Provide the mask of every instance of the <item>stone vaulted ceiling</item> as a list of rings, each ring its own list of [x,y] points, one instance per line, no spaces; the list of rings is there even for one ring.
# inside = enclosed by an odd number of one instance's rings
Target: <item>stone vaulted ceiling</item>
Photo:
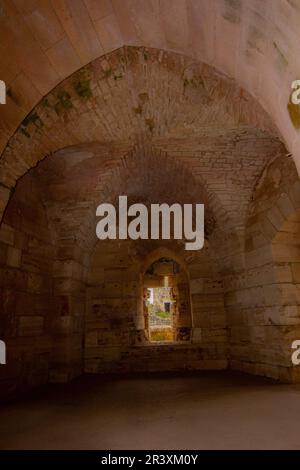
[[[293,150],[299,134],[286,112],[294,64],[292,42],[283,35],[281,18],[288,18],[292,33],[299,13],[297,3],[277,0],[264,2],[232,0],[204,1],[103,1],[84,0],[64,1],[4,1],[0,14],[1,34],[3,39],[0,69],[8,86],[8,104],[0,108],[1,143],[3,151],[0,160],[0,209],[2,213],[19,178],[45,158],[35,174],[39,178],[50,218],[59,237],[66,237],[71,233],[84,239],[90,225],[94,225],[95,205],[122,192],[149,202],[155,192],[164,201],[173,193],[167,182],[173,182],[176,194],[182,202],[191,196],[206,201],[210,218],[222,232],[242,231],[254,187],[264,168],[273,158],[286,153],[281,138]],[[11,54],[4,54],[4,46],[9,42],[12,46]],[[285,83],[280,92],[275,88]]]
[[[43,97],[64,79],[91,61],[124,45],[144,46],[179,52],[198,62],[205,62],[233,79],[258,100],[274,121],[290,151],[294,153],[296,165],[300,157],[297,119],[291,120],[287,109],[292,81],[299,78],[299,36],[300,4],[297,0],[144,0],[5,0],[1,2],[0,19],[0,64],[1,78],[5,80],[9,88],[8,106],[2,107],[0,120],[1,132],[0,140],[2,149],[24,118]]]
[[[95,208],[99,203],[114,199],[120,194],[127,194],[134,200],[149,202],[205,202],[207,209],[206,219],[207,231],[212,219],[223,232],[242,230],[254,184],[269,161],[284,152],[284,148],[268,115],[250,96],[232,81],[208,66],[194,61],[180,54],[142,47],[127,46],[96,60],[73,74],[46,95],[25,119],[10,140],[0,160],[1,189],[9,194],[18,179],[28,170],[44,160],[34,172],[39,182],[51,219],[59,238],[73,237],[77,240],[87,240],[87,233],[95,233]]]

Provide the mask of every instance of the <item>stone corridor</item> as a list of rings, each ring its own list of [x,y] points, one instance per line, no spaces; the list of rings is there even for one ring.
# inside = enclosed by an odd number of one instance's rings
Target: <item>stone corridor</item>
[[[143,446],[137,434],[143,420],[150,423],[140,437],[151,446],[184,447],[222,448],[268,446],[299,447],[294,435],[299,395],[300,366],[292,362],[292,343],[300,339],[300,137],[300,109],[291,100],[291,82],[299,78],[299,0],[163,0],[159,2],[148,0],[5,0],[0,8],[0,78],[7,84],[7,101],[0,109],[0,338],[6,344],[6,364],[0,364],[0,399],[3,404],[0,447],[83,446]],[[120,195],[127,195],[129,204],[205,204],[204,248],[193,252],[185,249],[185,239],[129,239],[99,240],[96,235],[96,207],[103,202],[116,205]],[[172,287],[172,327],[167,340],[152,342],[147,288]],[[172,384],[176,387],[162,413],[164,436],[158,441],[159,422],[149,418],[153,403],[147,384],[166,395]],[[63,443],[54,431],[60,408],[71,420],[80,434],[87,432],[80,442],[72,433]],[[118,411],[123,391],[129,400],[118,418],[106,387],[111,386]],[[195,415],[193,431],[202,438],[184,437],[179,428]],[[120,431],[114,439],[101,433],[98,426],[106,427],[111,412],[110,432],[120,423]],[[262,421],[274,431],[266,439],[252,434]],[[99,423],[86,432],[90,415],[99,403]],[[233,430],[229,437],[225,422],[232,410]],[[140,402],[140,417],[135,415],[131,394]],[[260,409],[252,420],[252,406],[261,398]],[[44,433],[38,433],[43,418],[49,423]],[[210,431],[204,436],[200,428],[203,419]],[[285,436],[287,420],[292,419],[290,433]],[[283,400],[287,400],[286,416],[281,414]],[[17,432],[18,416],[25,420]],[[217,421],[221,425],[215,436],[213,429]],[[205,395],[212,384],[213,396]],[[85,402],[91,394],[91,409]],[[170,372],[181,378],[168,379]],[[245,439],[246,428],[252,437]]]

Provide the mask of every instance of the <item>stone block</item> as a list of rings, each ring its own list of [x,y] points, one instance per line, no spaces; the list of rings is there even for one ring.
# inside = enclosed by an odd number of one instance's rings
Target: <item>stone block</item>
[[[199,294],[203,293],[204,289],[204,279],[202,278],[198,279],[192,279],[190,282],[190,293],[193,294]]]
[[[14,244],[14,229],[8,225],[4,223],[3,222],[0,226],[0,241],[5,244],[13,246]]]
[[[40,316],[32,316],[26,315],[28,316],[20,316],[19,318],[18,329],[18,335],[21,336],[38,336],[42,334],[43,333],[44,323],[44,318]]]
[[[97,330],[95,331],[87,331],[85,335],[85,343],[86,347],[95,346],[97,346],[98,342],[98,332]]]
[[[8,247],[7,256],[7,265],[11,267],[18,268],[20,267],[21,263],[21,250],[20,250],[17,248],[10,246]]]
[[[192,333],[192,342],[195,343],[201,343],[202,339],[202,329],[200,328],[193,328]]]
[[[296,262],[291,264],[292,273],[293,281],[296,283],[300,283],[300,262],[298,263],[297,264]]]
[[[275,265],[274,268],[274,272],[276,281],[280,283],[289,283],[293,281],[293,279],[291,267],[289,264],[285,264],[283,265]]]

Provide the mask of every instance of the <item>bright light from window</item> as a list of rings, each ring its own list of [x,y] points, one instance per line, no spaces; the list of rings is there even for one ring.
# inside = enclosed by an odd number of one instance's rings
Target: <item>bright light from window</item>
[[[150,295],[148,299],[148,301],[151,305],[152,304],[154,303],[154,292],[153,288],[149,288],[148,291],[149,289]]]

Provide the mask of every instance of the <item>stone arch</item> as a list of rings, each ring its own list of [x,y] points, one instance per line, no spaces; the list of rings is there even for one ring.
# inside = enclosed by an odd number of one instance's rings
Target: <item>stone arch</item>
[[[269,272],[265,265],[273,260],[274,252],[279,246],[277,232],[286,232],[299,200],[299,185],[296,169],[290,170],[290,161],[272,158],[285,153],[276,128],[258,103],[235,82],[217,71],[224,68],[206,64],[184,51],[170,52],[170,46],[157,44],[158,49],[153,49],[136,41],[135,46],[124,46],[104,56],[97,52],[83,63],[90,62],[81,69],[77,65],[69,77],[62,82],[56,79],[54,89],[40,101],[11,137],[0,160],[0,211],[4,210],[17,180],[33,166],[41,176],[43,159],[50,161],[59,156],[62,172],[69,171],[73,177],[95,169],[88,157],[81,160],[79,148],[75,149],[79,161],[72,167],[72,150],[87,143],[93,148],[102,145],[101,163],[94,175],[102,181],[93,181],[93,198],[71,186],[69,196],[65,201],[55,199],[49,210],[50,218],[58,229],[55,240],[60,243],[54,265],[55,291],[61,302],[57,309],[66,313],[55,325],[62,339],[56,359],[58,364],[62,355],[66,367],[56,375],[58,379],[69,379],[82,370],[81,351],[85,286],[88,276],[89,256],[95,244],[93,207],[98,197],[110,198],[117,194],[112,187],[127,188],[122,182],[131,171],[139,172],[139,152],[143,149],[146,161],[153,153],[156,164],[161,160],[179,173],[184,169],[203,190],[217,227],[210,234],[209,245],[216,248],[215,260],[227,286],[232,284],[247,292],[243,299],[231,286],[225,294],[230,318],[237,317],[240,309],[248,320],[251,312],[261,318],[262,311],[259,299],[270,289],[268,283],[258,286],[257,281],[267,275],[269,284],[275,284],[276,270]],[[195,296],[214,293],[219,299],[215,307],[217,314],[208,306],[204,316],[199,314],[200,334],[206,333],[202,354],[210,360],[223,360],[226,355],[226,326],[223,301],[223,283],[219,275],[202,275],[194,268],[191,279]],[[267,315],[259,325],[251,324],[250,328],[233,322],[232,335],[239,338],[233,346],[233,365],[245,364],[250,355],[253,360],[249,370],[286,378],[286,363],[281,350],[258,352],[255,343],[257,337],[261,346],[265,337],[260,328],[270,321]],[[278,99],[282,101],[284,112],[275,119],[291,147],[300,140],[286,117],[290,74],[277,42],[271,55],[280,78],[274,87],[263,87],[267,100],[261,94],[261,101],[267,109],[275,109],[274,91],[282,82],[286,86]],[[258,177],[266,166],[272,189],[266,198],[258,183],[247,220],[247,209]],[[257,67],[253,67],[253,41],[247,41],[249,65],[256,83]],[[19,109],[14,86],[10,91],[9,101],[19,119],[23,111]],[[241,15],[229,8],[222,20],[240,24]],[[57,219],[60,210],[68,220],[66,226]],[[81,242],[85,233],[91,233],[84,250]],[[72,200],[80,192],[78,208],[72,207]],[[137,254],[139,259],[148,251],[139,245]],[[209,356],[209,340],[213,342],[214,351]],[[61,181],[50,190],[59,192]],[[201,263],[188,259],[188,266]],[[161,97],[158,102],[150,89]],[[217,140],[217,145],[211,148],[211,140]],[[246,354],[240,342],[247,343]],[[5,139],[12,133],[5,129]],[[250,146],[255,149],[249,158]],[[244,145],[247,151],[242,159]],[[233,152],[231,160],[226,154]],[[252,297],[258,299],[253,306]],[[276,166],[281,160],[281,169]],[[214,344],[220,341],[219,348]]]
[[[214,274],[214,270],[206,252],[197,256],[182,258],[185,251],[158,240],[154,245],[140,247],[130,240],[110,240],[97,243],[92,259],[91,274],[88,284],[85,341],[85,371],[94,373],[98,372],[113,371],[121,372],[150,370],[155,371],[170,369],[175,370],[194,368],[201,369],[211,368],[222,369],[227,367],[227,336],[222,281]],[[142,274],[150,263],[162,254],[178,259],[187,270],[187,279],[192,279],[189,283],[190,298],[195,310],[189,341],[178,341],[171,344],[157,345],[148,341],[144,334],[145,328],[142,300]],[[161,354],[165,354],[165,360],[161,360]]]
[[[142,275],[144,274],[150,265],[158,259],[161,258],[168,258],[172,259],[182,266],[183,269],[188,273],[186,262],[182,259],[182,257],[178,255],[175,251],[171,250],[166,247],[159,247],[147,254],[146,258],[144,259],[142,264],[141,271]]]
[[[95,141],[106,142],[114,141],[125,147],[131,145],[136,141],[147,139],[162,146],[161,138],[171,138],[175,135],[182,137],[196,135],[200,127],[210,124],[235,127],[252,126],[277,134],[267,115],[254,100],[228,79],[218,74],[213,68],[201,63],[195,63],[185,56],[153,49],[130,47],[121,48],[102,58],[97,59],[62,82],[33,109],[11,138],[0,160],[0,172],[2,208],[3,211],[17,179],[47,155],[71,145]],[[161,90],[153,97],[150,90],[157,90],[164,86],[169,88]],[[199,114],[199,105],[203,111]]]
[[[289,119],[288,108],[291,81],[297,78],[297,42],[293,38],[297,36],[299,13],[299,8],[296,2],[278,3],[266,6],[261,1],[250,5],[245,1],[235,2],[215,0],[209,3],[203,0],[197,2],[165,0],[161,3],[153,5],[146,0],[139,1],[129,0],[113,0],[104,6],[82,1],[76,9],[71,2],[64,5],[34,5],[27,7],[20,3],[5,5],[2,18],[3,44],[9,40],[12,45],[11,54],[2,54],[2,72],[9,89],[9,106],[3,116],[3,136],[1,140],[2,148],[6,145],[8,139],[24,117],[35,105],[41,97],[46,95],[56,84],[89,62],[127,44],[142,47],[154,47],[188,55],[193,60],[207,63],[236,80],[245,89],[256,98],[274,119],[290,149],[298,160],[299,137],[297,131],[297,120]],[[49,23],[51,34],[41,26],[45,20]],[[283,27],[290,24],[288,33]],[[23,93],[31,88],[30,93]]]
[[[73,236],[75,242],[84,248],[82,252],[91,253],[97,241],[95,228],[97,223],[96,214],[96,207],[103,202],[110,202],[118,207],[118,195],[127,194],[129,204],[136,202],[142,202],[148,206],[152,203],[205,203],[206,237],[209,237],[215,228],[216,218],[215,214],[224,211],[217,196],[212,194],[201,176],[194,177],[188,165],[172,158],[163,152],[151,147],[135,148],[127,152],[117,147],[94,144],[71,147],[63,150],[45,159],[34,172],[44,192],[44,197],[47,202],[50,221],[55,229],[58,240],[66,237],[69,231],[69,237]],[[77,217],[75,211],[77,201],[79,205]],[[84,238],[86,247],[83,243]]]
[[[163,155],[162,151],[146,147],[143,151],[143,157],[140,149],[126,153],[123,147],[113,146],[109,147],[95,143],[87,147],[83,146],[69,148],[47,157],[37,166],[19,180],[19,184],[31,177],[39,187],[42,202],[47,209],[47,214],[54,237],[55,249],[53,264],[53,290],[55,305],[53,319],[53,332],[59,338],[56,342],[51,369],[51,380],[58,381],[68,380],[81,373],[83,363],[81,347],[84,335],[86,286],[88,282],[90,255],[96,240],[95,233],[95,213],[92,208],[96,207],[100,194],[104,201],[114,201],[119,189],[127,189],[122,182],[126,180],[131,190],[130,197],[135,198],[141,196],[146,204],[151,203],[151,192],[142,193],[147,181],[147,175],[140,179],[139,185],[133,184],[141,166],[146,166],[153,160],[154,175],[159,176],[161,171],[159,163]],[[214,228],[214,213],[218,200],[214,199],[215,205],[210,210],[209,192],[194,180],[187,166],[173,160],[169,156],[164,156],[164,174],[169,167],[170,173],[169,177],[174,185],[173,191],[169,191],[167,202],[174,202],[172,198],[176,196],[179,201],[198,202],[198,197],[208,202],[207,206],[208,236]],[[164,199],[164,191],[167,186],[167,180],[163,180],[163,184],[156,185],[158,202]],[[137,252],[140,260],[145,252],[143,246],[139,246]],[[176,248],[182,251],[184,246],[179,244]],[[14,197],[11,198],[8,209],[13,202]],[[87,245],[82,245],[85,237]],[[128,178],[132,172],[133,179]]]
[[[299,380],[298,371],[291,363],[291,343],[299,334],[300,315],[298,305],[300,299],[297,284],[297,264],[299,260],[299,252],[297,240],[300,202],[299,195],[300,186],[297,172],[293,161],[278,157],[270,162],[256,186],[249,209],[248,222],[245,229],[245,268],[241,269],[238,275],[228,276],[225,282],[227,292],[226,297],[226,306],[231,334],[231,351],[233,367],[253,373],[270,376],[283,381],[295,381]]]
[[[190,341],[193,328],[193,317],[189,273],[188,268],[182,256],[171,250],[166,247],[159,247],[147,254],[142,263],[140,273],[141,295],[142,305],[139,313],[144,316],[144,321],[145,327],[144,334],[148,341],[150,340],[149,321],[149,314],[146,306],[145,291],[151,286],[162,285],[162,276],[158,276],[154,281],[153,276],[147,275],[147,271],[156,263],[163,259],[166,259],[173,263],[177,264],[181,273],[176,273],[170,277],[173,281],[170,285],[172,288],[176,301],[176,309],[173,315],[173,323],[172,327],[173,333],[173,341]]]

